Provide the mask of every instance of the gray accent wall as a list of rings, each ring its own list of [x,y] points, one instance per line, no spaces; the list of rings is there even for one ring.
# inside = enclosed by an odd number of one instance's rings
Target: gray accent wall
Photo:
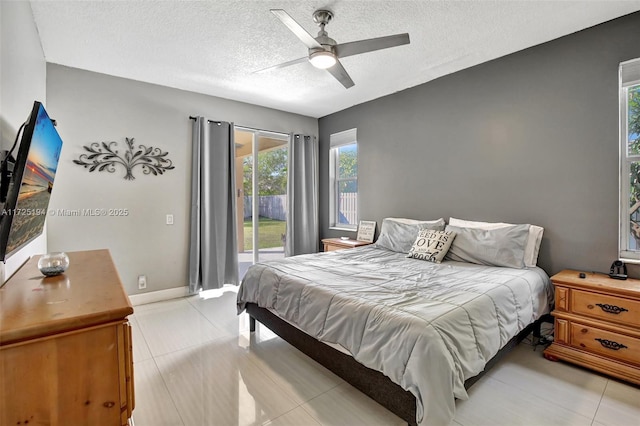
[[[361,219],[376,220],[379,228],[383,218],[391,216],[430,219],[455,217],[470,220],[537,224],[545,228],[538,264],[551,274],[567,267],[590,271],[606,271],[617,256],[618,226],[618,66],[620,62],[640,57],[640,13],[635,13],[559,39],[503,57],[373,101],[358,105],[320,119],[320,222],[322,238],[352,234],[329,229],[329,135],[354,127],[358,129],[359,157],[359,206]]]
[[[9,150],[12,146],[19,128],[28,117],[36,100],[46,104],[46,64],[38,33],[34,21],[30,2],[10,2],[0,1],[0,133],[1,149]],[[5,264],[0,263],[0,283],[4,282],[32,255],[45,253],[47,249],[46,230],[43,234],[8,258]],[[13,156],[15,157],[18,150],[17,146]]]
[[[48,111],[58,120],[58,128],[64,143],[50,207],[59,211],[90,209],[128,209],[128,216],[79,216],[58,215],[49,217],[49,249],[66,251],[105,248],[110,249],[127,292],[133,294],[187,286],[191,168],[191,115],[201,115],[213,120],[232,121],[239,125],[279,132],[295,132],[318,135],[317,119],[234,101],[52,64],[47,64]],[[125,171],[120,167],[115,173],[91,172],[71,162],[83,152],[83,146],[93,142],[116,141],[124,149],[125,137],[134,137],[136,144],[157,147],[168,153],[176,168],[160,176],[144,175],[139,168],[134,170],[135,181],[124,180]],[[138,290],[137,275],[147,275],[147,290]],[[166,214],[174,214],[174,225],[165,225]]]

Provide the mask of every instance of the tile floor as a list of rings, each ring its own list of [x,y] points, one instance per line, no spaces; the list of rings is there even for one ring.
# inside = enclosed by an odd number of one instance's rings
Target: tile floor
[[[238,255],[238,266],[240,280],[244,276],[250,266],[254,265],[253,258],[253,253],[250,249],[249,251],[239,252]],[[258,252],[260,262],[269,260],[280,259],[284,258],[284,247],[274,247],[268,248],[259,249],[259,254]]]
[[[270,425],[274,426],[337,425],[401,425],[406,423],[283,341],[262,325],[253,336],[248,331],[248,318],[235,313],[235,292],[231,289],[210,294],[139,306],[131,318],[133,329],[136,406],[133,417],[136,426],[184,425],[188,426],[229,425]],[[547,361],[542,357],[541,350],[522,344],[470,389],[468,401],[458,401],[454,425],[576,425],[613,426],[640,425],[640,389],[564,363]]]

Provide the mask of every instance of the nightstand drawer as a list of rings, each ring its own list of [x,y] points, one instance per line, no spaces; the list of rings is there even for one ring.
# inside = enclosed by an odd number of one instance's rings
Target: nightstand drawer
[[[607,357],[636,364],[640,364],[640,339],[627,336],[576,323],[571,323],[570,341],[571,346],[591,352],[600,354]]]
[[[552,360],[564,360],[640,385],[640,280],[632,278],[625,280],[612,279],[608,275],[594,272],[586,273],[573,270],[564,270],[551,277],[556,289],[556,304],[553,313],[555,320],[555,331],[554,342],[544,350],[545,357]]]
[[[578,314],[582,314],[594,318],[602,319],[609,322],[613,322],[628,326],[640,327],[640,302],[620,297],[598,294],[572,289],[571,292],[571,312]]]

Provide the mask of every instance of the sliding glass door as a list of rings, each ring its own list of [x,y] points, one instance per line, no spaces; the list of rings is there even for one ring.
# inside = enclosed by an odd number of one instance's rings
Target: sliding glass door
[[[242,278],[250,265],[262,260],[284,257],[284,248],[286,229],[286,201],[288,153],[288,135],[283,134],[236,127],[235,133],[236,149],[236,174],[238,227],[237,231],[239,258],[240,278]]]

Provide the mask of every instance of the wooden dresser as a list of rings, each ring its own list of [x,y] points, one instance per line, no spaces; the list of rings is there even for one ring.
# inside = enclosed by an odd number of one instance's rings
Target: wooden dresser
[[[327,252],[328,251],[338,250],[363,246],[371,244],[372,243],[367,242],[349,239],[333,238],[322,239],[323,247],[323,251]]]
[[[607,275],[595,273],[585,273],[585,278],[579,278],[580,271],[566,270],[555,275],[551,278],[555,286],[555,309],[552,313],[555,319],[554,341],[544,352],[545,357],[552,360],[564,360],[640,385],[640,280],[631,279],[623,280],[610,279]]]
[[[0,425],[127,425],[134,407],[133,368],[131,330],[126,318],[133,310],[108,250],[69,252],[70,266],[63,275],[45,278],[36,267],[39,256],[30,259],[0,290]]]

